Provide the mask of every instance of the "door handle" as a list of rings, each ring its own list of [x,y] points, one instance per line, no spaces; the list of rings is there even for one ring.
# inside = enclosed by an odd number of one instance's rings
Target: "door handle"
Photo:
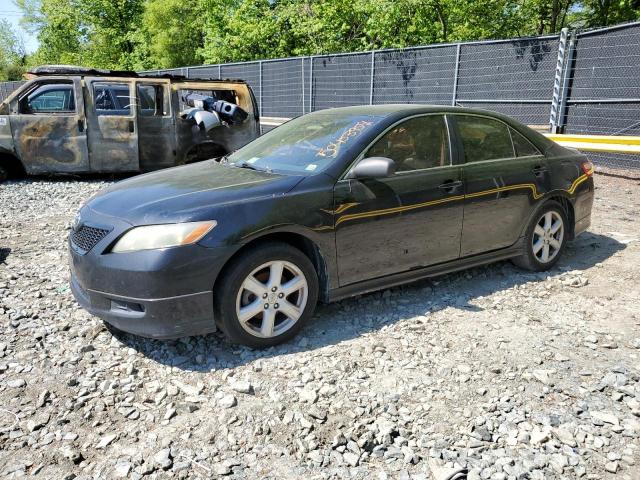
[[[447,180],[442,184],[438,187],[442,190],[443,190],[448,193],[453,193],[463,185],[463,182],[459,180]]]
[[[129,121],[129,132],[132,133],[135,131],[135,125],[133,120]]]
[[[82,119],[78,119],[77,123],[79,132],[83,132],[84,130],[84,120]]]
[[[546,167],[542,166],[536,166],[532,169],[532,173],[536,176],[541,176],[545,174],[548,171]]]

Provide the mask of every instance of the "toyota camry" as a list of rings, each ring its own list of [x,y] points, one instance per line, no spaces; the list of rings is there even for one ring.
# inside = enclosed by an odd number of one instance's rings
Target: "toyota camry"
[[[89,200],[79,211],[69,238],[72,292],[80,305],[116,328],[142,336],[168,338],[209,333],[219,328],[234,342],[258,348],[271,346],[290,339],[310,320],[318,301],[327,302],[507,258],[527,270],[540,271],[553,267],[568,242],[589,226],[594,193],[593,166],[580,152],[561,147],[535,131],[507,117],[479,110],[415,105],[353,106],[320,111],[293,119],[224,158],[146,174],[114,184]]]

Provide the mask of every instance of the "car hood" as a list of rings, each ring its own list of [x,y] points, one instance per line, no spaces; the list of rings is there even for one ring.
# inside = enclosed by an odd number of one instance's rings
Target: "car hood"
[[[100,214],[115,217],[134,225],[196,221],[210,219],[213,210],[225,204],[247,201],[262,197],[271,197],[286,194],[305,177],[299,176],[288,176],[247,169],[221,165],[214,161],[206,161],[179,167],[171,168],[139,176],[119,182],[97,194],[87,202],[88,208]]]

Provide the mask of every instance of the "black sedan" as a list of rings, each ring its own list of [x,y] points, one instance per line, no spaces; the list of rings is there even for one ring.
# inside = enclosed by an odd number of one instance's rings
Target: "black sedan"
[[[594,193],[593,166],[581,153],[562,147],[516,121],[494,113],[468,109],[410,105],[385,105],[341,108],[316,112],[291,120],[218,162],[208,161],[135,177],[106,189],[82,206],[69,238],[72,291],[81,306],[121,330],[158,339],[208,333],[220,327],[232,341],[255,347],[266,347],[291,339],[311,317],[318,301],[326,302],[506,258],[529,270],[542,271],[555,265],[567,242],[589,227]]]

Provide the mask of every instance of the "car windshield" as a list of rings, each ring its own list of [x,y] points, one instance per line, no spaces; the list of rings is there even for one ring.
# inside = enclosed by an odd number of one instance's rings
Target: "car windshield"
[[[234,153],[227,158],[227,163],[234,166],[290,174],[313,174],[323,170],[343,154],[357,138],[380,121],[382,117],[369,115],[339,114],[333,113],[315,114],[298,117],[265,134]]]

